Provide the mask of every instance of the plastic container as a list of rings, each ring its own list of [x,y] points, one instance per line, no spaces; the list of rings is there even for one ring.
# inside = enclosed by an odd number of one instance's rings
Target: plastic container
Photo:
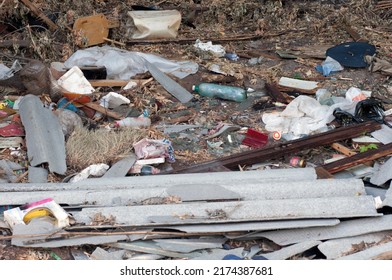
[[[239,87],[228,86],[215,84],[211,83],[201,83],[192,87],[192,90],[195,91],[201,95],[201,96],[213,98],[219,98],[233,101],[240,102],[244,101],[247,97],[247,92],[246,90]]]
[[[128,117],[121,120],[115,122],[115,126],[120,127],[149,127],[151,124],[151,119],[147,117]]]

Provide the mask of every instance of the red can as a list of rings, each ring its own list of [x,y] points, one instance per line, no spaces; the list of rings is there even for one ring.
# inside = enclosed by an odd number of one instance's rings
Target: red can
[[[290,165],[294,167],[302,167],[300,168],[306,167],[306,161],[303,159],[297,156],[295,156],[290,159]]]

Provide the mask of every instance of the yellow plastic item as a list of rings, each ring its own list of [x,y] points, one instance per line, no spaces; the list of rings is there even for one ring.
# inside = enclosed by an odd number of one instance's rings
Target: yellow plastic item
[[[28,212],[23,218],[23,222],[26,224],[28,224],[32,219],[40,217],[47,216],[54,217],[53,213],[48,209],[46,208],[37,208]]]

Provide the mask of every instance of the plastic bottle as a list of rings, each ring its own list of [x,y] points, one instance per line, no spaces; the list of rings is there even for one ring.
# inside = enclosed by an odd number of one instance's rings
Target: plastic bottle
[[[128,117],[121,120],[115,122],[115,126],[120,127],[149,127],[151,124],[151,119],[147,117],[141,116],[143,117]]]
[[[197,92],[198,93],[202,96],[206,97],[219,98],[232,101],[241,102],[247,98],[247,91],[244,89],[237,87],[221,85],[210,83],[201,83],[192,87],[192,90]]]

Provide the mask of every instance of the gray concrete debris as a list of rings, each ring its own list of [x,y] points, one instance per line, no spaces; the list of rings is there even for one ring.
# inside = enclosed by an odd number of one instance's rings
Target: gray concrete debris
[[[340,257],[344,256],[348,254],[354,250],[354,246],[358,247],[362,244],[364,248],[368,247],[369,245],[377,243],[383,240],[388,236],[392,236],[392,231],[385,231],[381,232],[373,233],[346,238],[333,239],[326,241],[318,245],[318,249],[329,259],[336,259]]]
[[[11,182],[15,182],[17,179],[16,173],[14,173],[14,171],[23,170],[24,168],[20,165],[14,162],[7,160],[0,160],[0,170],[2,174],[0,174],[1,179],[5,180],[4,181],[4,184]],[[9,202],[7,203],[1,205],[4,205],[10,204]]]
[[[93,252],[90,257],[90,259],[95,260],[123,260],[126,251],[124,250],[118,250],[111,252],[109,252],[99,247],[97,247]]]
[[[239,171],[204,173],[182,174],[174,174],[150,176],[142,176],[119,178],[91,178],[72,184],[63,183],[39,184],[14,184],[0,185],[0,192],[23,191],[40,191],[79,190],[111,190],[135,188],[149,188],[165,186],[197,184],[217,184],[230,183],[240,185],[251,182],[256,183],[285,182],[309,181],[318,179],[314,168],[294,168],[292,169],[279,169],[248,171],[243,172]]]
[[[129,260],[144,260],[142,261],[151,260],[157,260],[165,258],[163,257],[165,256],[150,254],[144,254],[134,253],[127,251],[124,255],[124,259]]]
[[[48,170],[44,168],[40,167],[35,167],[29,166],[28,169],[28,181],[31,183],[46,183],[48,178]]]
[[[359,252],[342,257],[336,259],[339,260],[370,260],[375,258],[384,253],[386,253],[392,251],[392,242],[388,242],[388,243],[378,245],[371,247]]]
[[[205,249],[222,248],[223,244],[228,240],[225,238],[219,238],[221,239],[213,238],[200,238],[198,239],[156,239],[152,240],[160,247],[164,250],[172,251],[182,253],[188,253],[199,250]]]
[[[90,260],[90,259],[84,251],[79,249],[71,249],[70,251],[72,256],[74,259],[75,260]]]
[[[183,232],[192,233],[224,233],[236,232],[259,231],[263,231],[281,229],[289,229],[302,228],[313,227],[334,226],[340,223],[340,219],[310,219],[306,220],[289,220],[273,221],[251,222],[240,223],[222,224],[216,224],[212,227],[209,225],[183,225],[164,227],[170,229],[175,229]],[[230,238],[234,238],[231,235]]]
[[[73,212],[74,217],[78,223],[91,224],[91,218],[96,214],[101,214],[105,216],[114,215],[118,224],[134,226],[168,225],[181,224],[187,224],[241,222],[290,219],[323,218],[345,218],[372,216],[379,216],[375,208],[374,198],[370,196],[359,196],[357,197],[343,197],[300,199],[274,200],[226,202],[196,203],[191,203],[156,205],[146,205],[126,207],[83,208],[81,212]]]
[[[220,249],[216,249],[206,250],[202,252],[199,256],[192,258],[192,260],[221,260],[227,255],[235,255],[239,257],[243,257],[244,249],[244,248],[240,247],[242,248],[238,248],[230,250]]]
[[[341,180],[338,185],[336,180],[325,179],[323,180],[303,181],[299,182],[295,181],[284,181],[280,182],[276,181],[268,183],[258,182],[258,180],[246,181],[240,185],[236,182],[231,182],[219,184],[182,184],[149,188],[136,186],[138,187],[131,186],[127,189],[120,189],[115,192],[101,189],[95,190],[82,190],[44,191],[24,192],[20,190],[19,192],[2,192],[0,198],[0,204],[22,204],[28,201],[41,199],[43,197],[52,197],[58,203],[70,205],[80,205],[87,204],[99,206],[122,206],[155,204],[176,203],[191,201],[238,200],[268,200],[331,197],[344,197],[362,195],[366,194],[362,180],[354,179]]]
[[[392,179],[392,158],[390,158],[383,164],[379,166],[378,167],[376,172],[372,175],[369,182],[375,185],[380,186],[384,184],[388,181]]]
[[[322,242],[320,241],[306,241],[297,244],[282,248],[279,250],[269,253],[263,254],[259,254],[262,256],[270,260],[285,260],[296,255],[304,252],[320,244]]]
[[[372,195],[374,197],[379,197],[383,200],[385,199],[386,191],[388,190],[381,188],[375,187],[365,186],[365,190],[367,195]]]
[[[66,161],[65,142],[64,135],[59,120],[49,109],[45,108],[38,97],[30,94],[23,97],[19,105],[19,111],[26,134],[27,153],[31,166],[37,166],[44,163],[48,163],[49,169],[52,172],[59,174],[64,175],[67,169]]]
[[[0,138],[0,149],[9,148],[17,148],[23,145],[24,141],[22,137],[9,137],[5,138]]]
[[[338,225],[330,227],[324,227],[300,229],[283,230],[263,232],[258,235],[259,238],[264,237],[282,246],[292,244],[308,241],[318,241],[356,236],[371,233],[379,232],[388,230],[392,230],[392,215],[384,215],[380,217],[365,218],[342,221]]]
[[[386,192],[385,194],[385,198],[383,200],[382,204],[383,208],[385,206],[392,207],[392,183],[391,181],[389,188]]]
[[[178,133],[185,130],[196,128],[200,127],[200,125],[191,125],[183,124],[180,124],[176,125],[160,125],[156,126],[156,128],[161,130],[163,129],[164,134]]]
[[[132,154],[127,157],[123,159],[122,159],[111,166],[109,170],[101,177],[106,178],[121,177],[125,177],[128,173],[130,169],[134,164],[136,161],[136,155]]]
[[[193,95],[179,84],[172,79],[170,77],[160,70],[155,65],[151,63],[146,60],[146,65],[150,73],[165,89],[182,103],[186,103],[190,101],[193,97]]]
[[[159,247],[155,242],[151,241],[136,241],[134,242],[126,242],[112,243],[107,245],[111,247],[115,248],[133,251],[151,254],[164,256],[174,258],[184,259],[193,258],[199,255],[200,253],[179,253],[166,250]]]
[[[371,137],[372,136],[379,141],[385,145],[386,144],[392,143],[392,129],[386,125],[384,123],[381,128],[381,129],[375,131],[371,133]]]
[[[128,240],[126,235],[100,236],[72,237],[72,236],[64,238],[58,234],[62,231],[56,227],[47,219],[36,218],[31,220],[31,222],[27,225],[22,224],[16,225],[13,229],[13,236],[15,236],[10,243],[15,246],[25,247],[46,248],[56,248],[70,246],[78,246],[87,244],[96,245],[110,243],[124,240]],[[32,236],[36,234],[41,236]],[[18,235],[23,236],[19,238]]]

